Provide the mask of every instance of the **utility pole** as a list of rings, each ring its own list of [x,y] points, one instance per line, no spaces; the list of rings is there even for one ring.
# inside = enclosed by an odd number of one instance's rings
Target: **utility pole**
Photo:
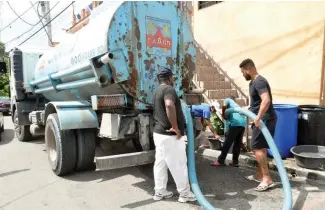
[[[1,37],[2,23],[2,14],[1,16],[2,12],[3,1],[0,1],[0,40],[1,42]]]
[[[50,21],[51,21],[50,10],[50,1],[42,1],[40,2],[43,15],[43,16],[45,20],[45,24],[49,24],[46,26],[46,30],[48,35],[48,44],[51,48],[53,46],[52,43],[52,29]]]

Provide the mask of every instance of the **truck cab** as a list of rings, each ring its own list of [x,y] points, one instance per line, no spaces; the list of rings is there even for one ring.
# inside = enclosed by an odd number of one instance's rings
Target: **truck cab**
[[[34,76],[35,67],[41,56],[46,52],[50,51],[52,48],[28,47],[18,47],[11,50],[9,54],[10,64],[10,88],[11,104],[10,109],[15,129],[15,136],[21,141],[25,141],[32,136],[31,135],[29,130],[30,122],[28,118],[28,114],[36,108],[38,108],[34,106],[44,105],[45,98],[40,95],[33,94],[29,85],[28,81],[32,80]],[[36,102],[41,100],[41,104]]]

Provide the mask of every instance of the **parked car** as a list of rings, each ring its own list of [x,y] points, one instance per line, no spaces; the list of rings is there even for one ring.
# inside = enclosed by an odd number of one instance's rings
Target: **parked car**
[[[4,131],[4,118],[2,113],[0,110],[0,142],[1,140],[1,135]]]
[[[8,115],[10,111],[11,100],[9,98],[5,97],[0,97],[0,111],[1,111],[3,115]]]

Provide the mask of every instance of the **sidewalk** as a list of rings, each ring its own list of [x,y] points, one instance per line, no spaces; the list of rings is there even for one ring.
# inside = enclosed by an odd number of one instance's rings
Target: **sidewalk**
[[[295,161],[293,158],[289,158],[283,161],[288,174],[289,178],[300,177],[304,178],[307,180],[321,181],[321,182],[325,183],[325,171],[319,171],[307,169],[302,168],[296,165]],[[256,167],[257,163],[256,159],[252,153],[241,153],[240,157],[239,158],[239,163],[250,167]],[[214,150],[208,149],[200,148],[195,152],[200,155],[201,155],[206,158],[214,161],[218,159],[217,158],[221,153],[222,152],[218,150]],[[269,162],[269,166],[270,170],[277,171],[277,168],[274,160],[270,158],[268,158]],[[226,161],[228,162],[232,161],[232,154],[228,153]]]

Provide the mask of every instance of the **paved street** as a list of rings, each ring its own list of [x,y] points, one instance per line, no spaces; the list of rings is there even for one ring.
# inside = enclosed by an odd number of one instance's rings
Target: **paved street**
[[[178,204],[176,197],[166,201],[156,202],[152,201],[153,185],[152,167],[136,167],[103,172],[90,171],[71,175],[63,178],[58,177],[53,174],[50,168],[42,139],[27,143],[18,142],[14,137],[13,126],[9,117],[5,118],[5,132],[0,143],[0,210],[50,209],[57,210],[61,209],[94,210],[143,209],[151,209],[160,210],[164,209],[189,210],[201,209],[196,203],[190,204]],[[268,209],[281,209],[283,196],[281,185],[268,192],[258,193],[252,189],[258,184],[245,180],[244,176],[251,174],[252,170],[244,167],[239,169],[226,167],[216,169],[211,167],[208,160],[198,157],[197,164],[198,177],[203,192],[214,205],[221,209],[261,210]],[[296,180],[292,182],[294,203],[294,210],[307,209],[325,209],[325,186],[318,184]],[[169,188],[175,192],[175,186],[171,180]]]

